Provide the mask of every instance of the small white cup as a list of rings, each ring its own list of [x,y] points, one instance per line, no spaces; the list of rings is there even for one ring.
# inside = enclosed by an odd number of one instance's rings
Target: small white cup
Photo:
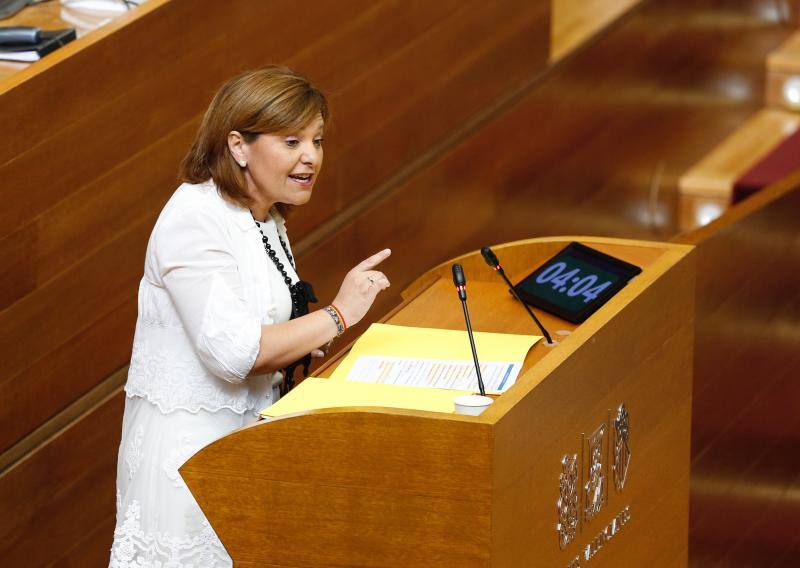
[[[474,394],[472,395],[460,395],[454,399],[455,409],[456,414],[476,416],[481,414],[486,408],[493,403],[493,399],[489,397]]]

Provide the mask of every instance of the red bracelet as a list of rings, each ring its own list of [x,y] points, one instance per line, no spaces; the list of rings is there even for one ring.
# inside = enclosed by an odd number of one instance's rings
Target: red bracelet
[[[348,326],[344,317],[340,309],[335,306],[335,304],[331,303],[331,307],[336,311],[339,316],[341,320],[345,330],[349,327]]]

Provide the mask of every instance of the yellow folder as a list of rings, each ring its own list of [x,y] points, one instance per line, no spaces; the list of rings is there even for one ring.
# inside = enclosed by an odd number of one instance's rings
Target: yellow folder
[[[309,377],[298,385],[285,397],[261,411],[261,415],[267,417],[276,417],[314,409],[348,407],[377,407],[400,408],[450,413],[454,412],[454,399],[462,394],[471,394],[465,391],[412,387],[344,381]]]
[[[329,379],[308,378],[277,403],[261,411],[262,416],[273,417],[316,409],[348,407],[377,407],[400,408],[453,413],[455,397],[476,392],[470,391],[375,383],[346,380],[356,360],[362,355],[455,361],[472,361],[472,354],[466,332],[449,330],[377,324],[373,324],[357,341],[346,358],[342,361]],[[529,350],[542,336],[487,333],[475,332],[476,349],[481,362],[512,362],[522,364]]]

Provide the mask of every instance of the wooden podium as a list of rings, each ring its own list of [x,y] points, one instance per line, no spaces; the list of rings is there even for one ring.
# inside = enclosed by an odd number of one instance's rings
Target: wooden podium
[[[689,465],[694,292],[694,268],[689,245],[578,237],[534,239],[494,247],[512,281],[518,281],[573,240],[642,267],[644,271],[579,327],[539,312],[558,345],[537,344],[529,353],[518,381],[479,417],[386,408],[343,408],[309,412],[257,424],[233,433],[198,452],[179,470],[238,567],[383,566],[504,566],[614,566],[687,566]],[[477,252],[455,259],[464,265],[473,328],[478,331],[539,334],[534,324]],[[450,262],[425,273],[404,292],[404,301],[382,320],[393,324],[463,329],[463,314],[450,278]],[[341,358],[341,354],[318,374],[327,377]]]

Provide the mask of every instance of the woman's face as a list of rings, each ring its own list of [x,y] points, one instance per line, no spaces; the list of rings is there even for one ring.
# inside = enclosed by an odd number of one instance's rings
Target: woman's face
[[[242,140],[238,149],[246,164],[244,172],[251,195],[259,206],[268,208],[278,202],[290,205],[303,205],[310,199],[313,187],[322,165],[323,157],[322,139],[324,123],[321,117],[317,118],[301,130],[282,133],[261,134],[249,144]],[[239,161],[236,151],[232,148],[235,157]]]

